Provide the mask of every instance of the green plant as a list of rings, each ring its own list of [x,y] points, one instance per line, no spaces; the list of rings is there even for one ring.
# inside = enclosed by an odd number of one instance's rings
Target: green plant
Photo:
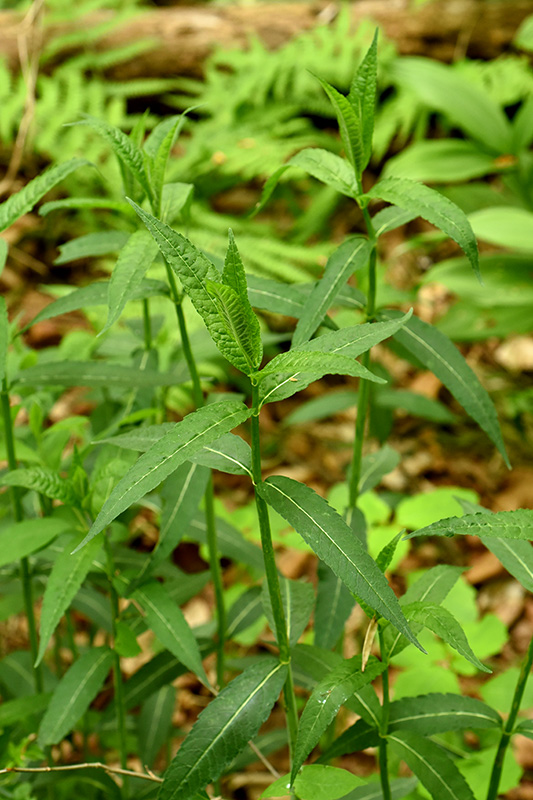
[[[37,773],[31,783],[5,783],[10,796],[70,795],[73,780],[81,782],[85,796],[152,796],[175,800],[203,797],[210,782],[218,792],[227,770],[267,754],[289,742],[290,770],[263,793],[263,797],[291,795],[306,800],[406,797],[420,783],[432,797],[468,800],[475,796],[457,763],[457,749],[447,735],[472,729],[497,739],[487,800],[497,797],[508,743],[515,731],[532,736],[531,722],[517,718],[533,658],[531,644],[518,677],[507,721],[485,702],[449,692],[391,699],[389,664],[411,645],[424,652],[419,636],[436,636],[477,671],[491,672],[473,651],[460,624],[444,602],[461,575],[456,566],[443,564],[423,573],[398,600],[386,578],[407,526],[408,537],[480,535],[510,573],[530,589],[532,511],[492,513],[475,505],[475,497],[458,491],[461,508],[439,495],[446,519],[427,520],[428,499],[398,503],[393,522],[376,547],[370,523],[367,543],[367,522],[391,522],[370,492],[399,459],[388,446],[363,456],[372,388],[386,383],[371,362],[371,349],[387,339],[436,374],[508,462],[493,403],[460,353],[444,334],[411,314],[380,306],[378,299],[377,247],[380,234],[418,215],[436,225],[463,249],[476,276],[479,272],[476,240],[464,212],[441,194],[409,179],[385,177],[366,193],[362,181],[372,150],[377,74],[377,34],[345,96],[319,78],[338,120],[345,157],[319,148],[300,151],[266,183],[265,203],[283,171],[296,166],[357,203],[367,234],[348,237],[331,255],[320,280],[304,287],[248,277],[232,231],[222,266],[167,223],[165,198],[183,210],[189,190],[165,182],[166,163],[183,118],[166,119],[146,138],[141,122],[130,136],[100,120],[84,120],[106,139],[118,159],[129,204],[138,217],[125,217],[127,231],[110,281],[83,287],[52,303],[33,322],[73,309],[108,306],[100,338],[73,331],[56,350],[29,353],[3,310],[0,327],[4,444],[10,464],[1,481],[10,488],[14,506],[3,508],[1,561],[7,579],[22,575],[25,591],[44,588],[39,639],[31,637],[33,654],[12,653],[0,662],[0,681],[11,697],[0,709],[0,723],[14,732],[15,747],[0,739],[6,772]],[[263,479],[260,410],[266,405],[292,396],[326,374],[358,377],[357,417],[350,471],[343,489],[327,501],[307,485],[279,474]],[[127,755],[138,745],[150,769],[172,725],[173,679],[189,671],[212,696],[162,777],[127,769]],[[261,550],[225,520],[216,521],[211,468],[250,478]],[[205,586],[207,574],[183,574],[168,558],[185,534],[207,545],[217,620],[192,630],[179,606]],[[271,515],[292,527],[319,559],[317,597],[309,584],[284,578],[277,572]],[[94,406],[88,420],[77,420],[75,442],[67,425],[42,426],[61,386],[89,386]],[[0,228],[5,229],[84,160],[53,167],[0,207]],[[264,363],[264,338],[254,306],[276,312],[289,308],[298,321],[290,347]],[[200,370],[205,339],[191,339],[183,304],[189,299],[224,364],[224,390],[234,385],[240,392],[215,391]],[[327,762],[337,756],[369,747],[377,747],[381,788]],[[360,654],[344,659],[337,647],[355,600],[369,620]],[[221,553],[248,567],[246,587],[227,609],[220,563]],[[138,654],[138,635],[150,629],[163,648],[124,682],[120,658]],[[85,764],[57,765],[50,749],[78,727],[88,754]],[[140,531],[152,512],[161,511],[158,544],[148,555],[126,545],[132,523]],[[243,656],[234,641],[264,614],[274,638]],[[166,421],[165,388],[188,383],[190,412],[178,422]],[[120,753],[121,768],[91,763],[87,741],[89,731]],[[168,343],[165,326],[157,330],[154,306],[176,315],[181,344]],[[72,634],[71,606],[89,617],[89,639],[81,647]],[[286,730],[260,731],[283,691]],[[27,755],[33,762],[48,759],[48,767],[21,765],[27,743],[26,719],[42,750]],[[112,328],[129,303],[141,301],[141,314],[120,334]],[[113,668],[113,700],[103,711],[90,706]],[[364,321],[339,327],[329,309],[348,304]],[[360,717],[335,740],[334,724],[343,706]],[[21,431],[14,425],[10,401],[16,393],[29,421]],[[57,647],[57,672],[52,674],[43,660],[53,636]],[[314,643],[299,642],[315,607]],[[365,277],[366,295],[346,284],[354,272]],[[73,662],[64,673],[58,647],[63,641]],[[405,761],[418,780],[397,777],[400,761]],[[251,446],[231,430],[249,423]],[[32,665],[38,694],[27,698]],[[297,685],[310,692],[301,712]],[[321,752],[316,763],[304,764],[319,744]],[[371,216],[373,201],[391,204]],[[442,407],[430,404],[425,414],[442,415]],[[25,604],[31,627],[33,605],[29,594]],[[93,642],[98,627],[106,631],[104,641]],[[125,778],[120,788],[104,771]],[[371,683],[381,680],[382,701]],[[203,660],[216,650],[216,666]],[[140,715],[127,713],[141,703]]]

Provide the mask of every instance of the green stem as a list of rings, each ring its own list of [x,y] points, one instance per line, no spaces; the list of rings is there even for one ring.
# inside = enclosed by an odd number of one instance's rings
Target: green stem
[[[118,653],[115,649],[115,643],[117,636],[117,623],[120,613],[119,608],[118,595],[113,583],[115,568],[112,549],[107,535],[104,540],[107,563],[107,571],[110,587],[110,594],[114,661],[113,666],[114,682],[115,704],[117,724],[119,739],[120,759],[122,770],[127,767],[126,714],[120,661],[120,657]]]
[[[149,307],[149,303],[146,297],[143,301],[143,320],[144,336],[145,350],[149,351],[152,346],[152,333],[150,312]]]
[[[383,800],[391,800],[391,792],[389,779],[388,766],[387,738],[389,720],[390,700],[389,673],[387,664],[386,668],[381,675],[383,696],[380,726],[379,758],[380,772],[380,779],[382,790]],[[380,628],[379,632],[380,650],[382,657],[385,650],[382,633]]]
[[[497,796],[506,752],[513,733],[528,678],[531,672],[533,661],[533,637],[521,667],[520,673],[517,680],[510,713],[503,730],[495,757],[488,790],[487,800],[496,800]]]
[[[35,666],[38,655],[38,642],[33,599],[33,589],[28,558],[22,558],[20,562],[20,572],[26,617],[28,622],[28,630],[35,686],[38,693],[43,692],[43,682],[41,665]],[[17,469],[17,463],[8,388],[5,377],[2,383],[1,400],[8,466],[10,471]],[[23,520],[23,511],[19,488],[12,486],[11,491],[14,521],[19,522]]]
[[[222,571],[220,565],[216,529],[214,506],[214,495],[212,474],[210,474],[205,493],[205,508],[207,541],[211,574],[214,587],[217,616],[218,639],[217,646],[217,684],[219,689],[224,686],[224,651],[227,621],[224,601]]]
[[[286,619],[282,601],[280,586],[271,532],[268,507],[265,501],[255,491],[255,497],[267,583],[274,621],[276,639],[279,647],[281,663],[288,663],[288,674],[284,689],[284,697],[289,733],[291,755],[294,751],[298,728],[298,719],[292,672],[290,660],[290,646],[287,631]],[[252,467],[254,487],[261,482],[262,478],[259,421],[259,398],[257,385],[252,382],[252,409],[251,423],[252,445]]]

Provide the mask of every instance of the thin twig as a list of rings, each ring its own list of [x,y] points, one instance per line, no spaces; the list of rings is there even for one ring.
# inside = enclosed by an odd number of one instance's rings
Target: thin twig
[[[48,766],[35,768],[23,767],[15,767],[0,769],[0,775],[12,773],[41,773],[67,771],[73,771],[88,768],[101,769],[108,773],[138,778],[162,784],[163,780],[152,773],[146,774],[135,771],[122,769],[117,767],[112,767],[101,762],[89,762],[79,764],[65,765],[50,767]]]
[[[275,768],[268,760],[255,744],[250,740],[248,744],[250,748],[276,780],[281,777],[279,772]]]

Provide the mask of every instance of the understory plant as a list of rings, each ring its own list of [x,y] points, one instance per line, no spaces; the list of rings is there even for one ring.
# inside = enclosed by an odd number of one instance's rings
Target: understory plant
[[[66,336],[58,348],[38,354],[27,350],[3,304],[0,318],[3,442],[8,468],[4,471],[0,561],[11,609],[17,608],[16,580],[21,579],[31,653],[13,652],[0,660],[0,681],[9,699],[0,708],[0,745],[6,778],[1,790],[9,797],[71,796],[73,788],[87,797],[158,797],[164,800],[194,800],[228,792],[228,776],[259,759],[275,779],[262,796],[289,796],[307,800],[424,797],[464,800],[497,798],[510,741],[515,732],[533,738],[533,724],[518,715],[533,660],[533,642],[524,657],[505,719],[486,702],[459,694],[436,692],[394,699],[390,664],[409,648],[422,666],[436,638],[478,672],[492,671],[473,651],[460,624],[445,602],[462,571],[445,563],[424,571],[399,599],[386,579],[406,532],[392,533],[373,558],[368,551],[364,498],[399,461],[391,447],[367,451],[368,427],[385,381],[370,351],[382,342],[435,374],[508,462],[494,405],[471,368],[447,336],[412,313],[378,303],[377,255],[380,235],[420,216],[436,226],[461,247],[475,275],[480,276],[475,236],[463,211],[436,191],[405,177],[385,177],[365,192],[362,177],[371,157],[377,83],[377,34],[354,76],[347,97],[318,77],[337,118],[344,156],[317,147],[300,151],[266,183],[262,204],[266,203],[283,171],[295,166],[355,202],[365,232],[350,236],[331,253],[320,280],[294,285],[248,276],[232,230],[222,264],[169,225],[166,202],[182,211],[188,191],[165,182],[166,163],[183,119],[164,120],[147,138],[141,124],[129,136],[105,123],[86,119],[106,140],[119,160],[129,207],[128,234],[110,279],[81,288],[49,305],[32,323],[78,309],[108,308],[98,339],[83,330]],[[285,475],[263,475],[261,409],[293,396],[327,374],[359,380],[353,450],[341,502],[330,503],[309,486]],[[531,589],[533,511],[492,512],[461,496],[462,513],[412,530],[406,537],[478,535],[516,579]],[[212,470],[246,477],[253,496],[260,549],[218,513],[213,490]],[[284,578],[277,568],[272,529],[282,518],[318,559],[317,584]],[[51,168],[0,207],[0,229],[6,229],[70,172],[88,166],[81,158]],[[176,751],[160,754],[172,733],[177,678],[192,673],[206,705]],[[462,771],[468,757],[451,737],[469,730],[495,747],[486,789],[470,784]],[[53,421],[52,411],[61,392],[57,387],[90,387],[91,412]],[[207,545],[209,571],[187,574],[175,565],[171,556],[184,538]],[[269,357],[275,344],[256,308],[297,318],[289,348]],[[215,594],[215,618],[192,628],[181,608],[210,582]],[[330,762],[374,747],[380,775],[366,780]],[[366,620],[359,654],[343,657],[343,631],[355,602]],[[193,410],[177,422],[167,419],[167,392],[179,385]],[[239,565],[242,590],[229,604],[221,556]],[[141,666],[125,681],[126,660],[142,653],[137,637],[149,631],[157,642],[144,650]],[[243,634],[265,617],[271,632],[242,653]],[[94,734],[103,746],[117,750],[120,767],[94,761]],[[122,334],[113,327],[130,302],[141,301],[141,319],[129,316]],[[267,757],[288,744],[287,772],[280,776]],[[352,312],[351,324],[339,325],[329,311],[339,306]],[[69,764],[67,741],[84,752],[83,762]],[[88,620],[82,637],[76,636],[73,611]],[[145,771],[135,770],[127,759],[138,751]],[[142,538],[157,527],[156,545],[149,549]],[[40,620],[34,616],[35,596],[43,593]],[[168,338],[169,313],[179,337]],[[196,313],[197,339],[188,332]],[[360,281],[357,290],[347,282],[355,275]],[[28,422],[14,426],[18,411]],[[143,546],[127,546],[133,534]]]

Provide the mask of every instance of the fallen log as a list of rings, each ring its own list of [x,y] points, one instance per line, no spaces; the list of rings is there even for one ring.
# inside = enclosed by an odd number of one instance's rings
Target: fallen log
[[[101,51],[124,46],[146,39],[153,41],[153,47],[131,59],[109,68],[108,74],[114,81],[145,77],[200,76],[205,59],[217,46],[245,48],[251,35],[256,36],[270,49],[277,48],[298,34],[322,24],[327,24],[338,14],[338,5],[324,0],[314,2],[270,3],[247,5],[168,7],[143,12],[101,33],[92,45]],[[396,44],[400,53],[430,55],[446,62],[464,54],[474,58],[494,58],[507,50],[520,24],[533,10],[532,0],[501,0],[494,2],[479,0],[438,0],[415,8],[410,0],[354,0],[350,11],[354,27],[364,19],[373,19]],[[15,12],[3,11],[0,15],[0,54],[6,57],[13,68],[19,68],[18,40],[22,17]],[[113,22],[115,12],[103,11],[58,25],[45,25],[42,33],[44,46],[59,35],[87,30],[94,25],[103,26]]]

